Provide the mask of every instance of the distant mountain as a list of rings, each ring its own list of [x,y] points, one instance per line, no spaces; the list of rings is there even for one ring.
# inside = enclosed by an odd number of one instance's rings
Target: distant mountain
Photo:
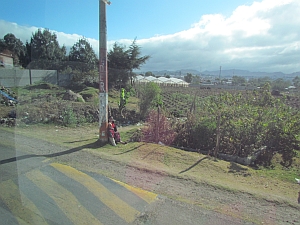
[[[300,78],[300,71],[288,74],[287,74],[280,72],[253,72],[245,70],[238,70],[234,69],[226,70],[221,70],[221,74],[220,75],[220,70],[212,71],[202,71],[200,74],[200,71],[191,69],[184,69],[182,70],[172,71],[168,70],[156,71],[150,71],[156,76],[163,76],[168,75],[176,77],[182,77],[186,75],[188,73],[190,73],[194,75],[211,76],[229,77],[236,76],[241,76],[249,78],[260,77],[269,77],[274,79],[281,78],[291,79],[297,76],[299,76]],[[145,73],[140,71],[139,73]]]

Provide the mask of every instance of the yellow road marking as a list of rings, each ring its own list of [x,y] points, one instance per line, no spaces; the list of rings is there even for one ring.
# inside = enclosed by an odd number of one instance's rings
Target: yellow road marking
[[[157,194],[147,191],[144,190],[140,188],[134,187],[120,181],[119,181],[112,179],[115,182],[121,185],[138,196],[141,198],[149,204],[154,202],[157,198]]]
[[[73,223],[74,224],[82,225],[85,224],[89,225],[93,224],[97,224],[97,225],[101,224],[99,220],[92,215],[89,211],[82,207],[80,203],[74,195],[69,191],[39,171],[32,171],[26,174],[27,178],[33,182],[41,189],[50,197],[55,201],[58,206]]]
[[[63,173],[72,179],[77,181],[83,185],[98,198],[103,203],[112,210],[119,216],[127,222],[130,223],[134,221],[136,217],[141,213],[135,209],[119,198],[100,183],[91,177],[86,174],[79,171],[69,166],[64,165],[56,163],[52,163],[51,166]]]
[[[50,158],[47,158],[42,161],[44,163],[45,163],[51,160]]]
[[[40,212],[31,200],[30,200],[20,191],[18,187],[13,181],[9,180],[1,183],[0,184],[0,197],[18,221],[19,224],[30,224],[43,225],[47,225],[47,223]]]

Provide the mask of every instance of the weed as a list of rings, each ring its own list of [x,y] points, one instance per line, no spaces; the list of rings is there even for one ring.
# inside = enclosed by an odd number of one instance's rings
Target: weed
[[[77,123],[78,122],[75,114],[73,110],[70,106],[67,106],[67,107],[64,112],[63,117],[63,125],[66,126],[75,126]]]

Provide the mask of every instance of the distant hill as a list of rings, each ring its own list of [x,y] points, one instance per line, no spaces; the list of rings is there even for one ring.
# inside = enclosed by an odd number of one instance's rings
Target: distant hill
[[[203,76],[219,76],[224,77],[241,76],[249,78],[260,77],[269,77],[274,79],[281,78],[292,79],[297,76],[299,76],[300,78],[300,71],[288,74],[287,74],[280,72],[271,72],[273,73],[267,72],[253,72],[245,70],[241,70],[232,69],[228,70],[221,70],[221,75],[219,70],[213,71],[202,71],[201,74]],[[168,75],[178,77],[182,77],[186,75],[188,73],[190,73],[194,75],[200,75],[200,71],[191,69],[186,69],[182,70],[172,71],[168,70],[156,71],[151,71],[154,75],[159,76],[163,76]],[[141,71],[137,73],[145,73]]]

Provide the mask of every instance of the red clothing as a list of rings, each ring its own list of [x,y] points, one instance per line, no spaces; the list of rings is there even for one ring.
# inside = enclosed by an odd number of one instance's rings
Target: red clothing
[[[114,124],[110,123],[108,125],[108,133],[109,137],[115,138],[114,137],[114,132],[115,134],[114,129]]]

